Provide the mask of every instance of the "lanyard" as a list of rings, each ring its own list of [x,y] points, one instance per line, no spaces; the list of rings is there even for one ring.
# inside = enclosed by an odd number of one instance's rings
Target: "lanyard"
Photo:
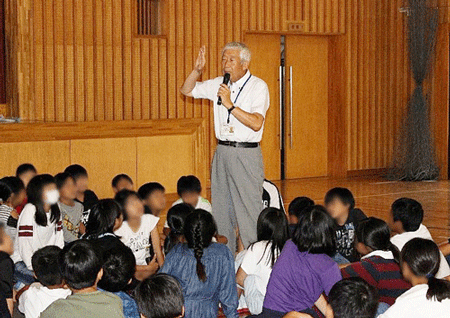
[[[238,93],[235,99],[233,104],[235,105],[243,89],[248,82],[252,76],[252,74],[250,74],[250,76],[248,78],[240,88]],[[230,122],[230,118],[231,112],[228,110],[227,124],[231,123]]]

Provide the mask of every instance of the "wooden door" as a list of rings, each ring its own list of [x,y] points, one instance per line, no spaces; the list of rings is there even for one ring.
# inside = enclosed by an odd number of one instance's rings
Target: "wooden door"
[[[281,48],[280,43],[280,35],[272,34],[245,34],[245,43],[250,47],[252,54],[252,58],[250,66],[251,73],[265,81],[268,85],[270,96],[270,106],[265,118],[264,131],[261,145],[265,169],[266,178],[270,180],[279,180],[281,177],[281,147],[280,136],[281,132],[280,127],[280,91],[279,72]]]
[[[288,81],[286,85],[286,106],[285,130],[286,136],[285,159],[286,179],[309,177],[327,176],[327,172],[328,114],[328,37],[315,36],[287,35],[285,48],[286,58],[286,77]]]

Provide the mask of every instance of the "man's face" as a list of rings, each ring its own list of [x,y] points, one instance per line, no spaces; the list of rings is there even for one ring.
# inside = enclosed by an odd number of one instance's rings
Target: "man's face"
[[[248,63],[242,63],[240,56],[240,50],[236,49],[228,49],[224,51],[222,58],[222,70],[223,74],[228,73],[230,74],[230,78],[231,82],[235,82],[244,76],[248,69]]]

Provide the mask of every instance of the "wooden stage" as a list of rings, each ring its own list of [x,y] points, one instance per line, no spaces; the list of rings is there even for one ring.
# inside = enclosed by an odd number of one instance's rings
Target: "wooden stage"
[[[350,189],[355,197],[356,207],[360,208],[369,216],[374,216],[388,221],[389,217],[390,207],[393,201],[402,197],[408,197],[418,200],[423,206],[425,214],[424,223],[429,229],[436,242],[440,243],[447,240],[450,236],[450,220],[449,216],[450,198],[450,181],[422,182],[396,182],[388,181],[380,177],[356,177],[346,179],[316,178],[292,180],[280,181],[274,182],[279,188],[285,203],[286,208],[295,197],[302,196],[307,196],[316,201],[316,203],[323,204],[323,200],[326,192],[331,188],[336,187],[345,187]]]

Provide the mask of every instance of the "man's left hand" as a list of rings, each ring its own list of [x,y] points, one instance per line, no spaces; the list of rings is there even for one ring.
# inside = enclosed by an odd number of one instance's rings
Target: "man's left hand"
[[[222,105],[228,109],[230,109],[233,105],[230,95],[231,95],[231,92],[229,88],[226,84],[221,84],[217,95],[219,97],[221,97],[222,103]]]

